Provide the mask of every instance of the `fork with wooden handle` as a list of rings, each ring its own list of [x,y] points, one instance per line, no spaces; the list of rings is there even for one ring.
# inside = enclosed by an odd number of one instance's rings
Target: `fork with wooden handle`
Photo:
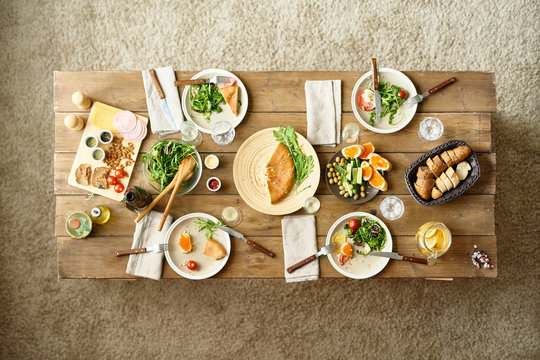
[[[178,173],[179,173],[177,178],[175,184],[164,212],[160,223],[158,227],[158,231],[161,231],[165,221],[171,208],[175,198],[177,192],[180,186],[189,176],[193,171],[194,167],[196,163],[192,156],[185,158],[181,161],[179,166]]]

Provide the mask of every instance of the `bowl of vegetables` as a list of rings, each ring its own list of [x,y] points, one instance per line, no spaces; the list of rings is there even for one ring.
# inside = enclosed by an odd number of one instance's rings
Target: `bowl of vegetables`
[[[183,195],[190,192],[198,183],[202,174],[202,160],[195,146],[186,143],[179,139],[171,139],[158,140],[143,156],[143,170],[144,176],[148,184],[155,190],[160,192],[167,187],[173,179],[178,169],[180,162],[185,158],[189,156],[193,157],[196,162],[195,168],[192,176],[182,184],[176,195]]]
[[[183,112],[186,119],[191,120],[197,127],[202,132],[210,134],[211,130],[213,124],[219,121],[226,121],[232,124],[233,128],[239,125],[246,115],[248,106],[248,93],[242,81],[234,74],[225,70],[219,69],[208,69],[195,74],[191,80],[202,79],[213,79],[216,77],[224,77],[228,78],[228,83],[206,83],[187,86],[183,89],[181,103]],[[227,87],[234,87],[237,91],[234,97],[229,99],[230,103],[227,102],[223,95],[222,90]],[[233,112],[231,106],[234,106],[235,113]]]
[[[356,83],[352,91],[351,102],[353,111],[358,121],[367,129],[377,133],[393,133],[399,131],[409,124],[416,112],[417,106],[407,107],[403,105],[406,100],[416,95],[417,93],[415,86],[407,76],[401,72],[390,68],[381,68],[379,71],[379,92],[381,96],[381,114],[379,123],[375,123],[375,106],[373,89],[373,75],[372,71],[366,72]]]

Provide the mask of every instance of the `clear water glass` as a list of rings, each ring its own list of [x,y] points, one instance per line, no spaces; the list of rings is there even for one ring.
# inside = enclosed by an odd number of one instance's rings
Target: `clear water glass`
[[[234,206],[226,206],[222,211],[222,219],[225,224],[229,226],[235,226],[241,223],[242,219],[242,214],[239,208],[238,208]]]
[[[235,136],[235,132],[234,128],[230,122],[226,121],[219,121],[212,126],[211,130],[211,134],[212,138],[217,145],[223,146],[227,146],[231,144]]]
[[[382,201],[380,207],[381,212],[384,217],[390,220],[394,220],[398,219],[403,215],[404,211],[404,205],[401,199],[395,196],[389,196]]]
[[[180,125],[180,129],[182,136],[182,140],[187,143],[195,146],[199,146],[202,142],[202,135],[196,127],[194,123],[190,121],[185,121]]]
[[[345,146],[356,144],[358,142],[358,138],[360,130],[360,128],[358,124],[354,123],[347,123],[344,127],[342,133],[342,145]]]
[[[418,132],[420,139],[427,141],[434,141],[438,139],[443,135],[444,129],[443,123],[440,119],[433,117],[428,117],[423,120],[420,124]]]
[[[315,214],[319,211],[320,207],[320,201],[315,197],[310,197],[308,198],[307,198],[303,207],[303,209],[306,213],[311,214]]]

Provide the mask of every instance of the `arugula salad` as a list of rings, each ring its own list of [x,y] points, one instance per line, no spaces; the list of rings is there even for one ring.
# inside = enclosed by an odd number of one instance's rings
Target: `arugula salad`
[[[218,226],[224,226],[224,225],[221,221],[215,222],[209,219],[205,220],[204,220],[200,218],[196,218],[193,222],[194,222],[194,224],[198,225],[198,231],[202,231],[205,230],[205,235],[207,239],[211,238],[216,230],[217,225]]]
[[[404,89],[386,82],[378,82],[378,91],[381,97],[381,118],[389,114],[388,124],[395,125],[400,122],[394,123],[394,118],[398,110],[409,94]],[[375,112],[374,95],[371,84],[368,84],[366,89],[360,91],[357,96],[357,105],[364,111],[371,111],[369,121],[369,125],[373,126],[375,121]]]
[[[158,142],[145,154],[143,154],[143,159],[146,167],[152,180],[157,182],[162,190],[166,188],[173,179],[179,167],[180,162],[186,157],[191,156],[195,153],[195,146],[170,140],[163,140]],[[197,169],[199,165],[196,160],[195,169]],[[181,185],[185,186],[186,182]]]
[[[193,111],[203,114],[207,122],[210,123],[210,116],[213,112],[220,113],[224,110],[218,105],[223,104],[227,104],[217,85],[213,83],[209,83],[207,84],[199,84],[191,85],[191,91],[190,95],[191,107]]]
[[[313,169],[314,163],[313,157],[311,155],[307,156],[302,152],[302,148],[298,143],[296,134],[293,127],[289,126],[286,128],[279,126],[278,129],[273,131],[274,138],[287,147],[290,152],[290,156],[293,160],[295,172],[294,176],[295,180],[295,183],[291,191],[293,191],[299,187],[302,182],[306,179]],[[301,190],[302,191],[310,187],[309,186]]]
[[[345,224],[344,228],[348,238],[351,238],[358,247],[356,251],[359,254],[366,256],[372,251],[379,251],[386,245],[386,234],[384,228],[380,225],[378,221],[365,216],[359,216],[359,217],[351,219],[348,224]]]

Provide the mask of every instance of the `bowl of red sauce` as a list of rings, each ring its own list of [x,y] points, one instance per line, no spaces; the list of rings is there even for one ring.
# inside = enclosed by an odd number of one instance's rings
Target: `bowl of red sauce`
[[[210,177],[207,181],[206,183],[207,187],[209,190],[214,192],[219,190],[221,187],[221,182],[219,178],[215,177]]]

